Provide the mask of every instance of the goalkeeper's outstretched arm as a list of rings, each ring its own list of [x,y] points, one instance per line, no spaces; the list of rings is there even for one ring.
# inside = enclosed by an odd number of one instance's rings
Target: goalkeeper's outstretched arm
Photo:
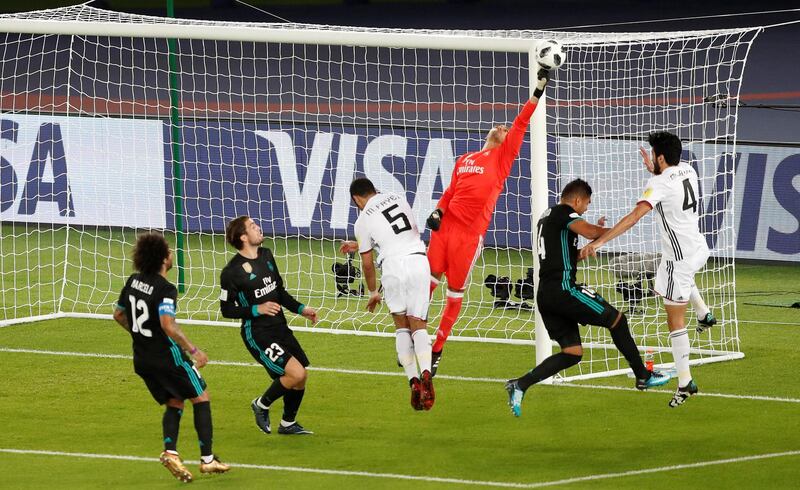
[[[537,73],[537,83],[531,96],[515,119],[511,128],[501,144],[501,149],[502,155],[500,159],[500,163],[506,176],[510,174],[513,163],[518,155],[521,147],[532,116],[543,93],[548,80],[549,72],[541,67]]]
[[[540,67],[537,73],[537,81],[536,86],[530,98],[530,102],[536,105],[544,92],[545,87],[549,79],[549,71],[545,69]]]

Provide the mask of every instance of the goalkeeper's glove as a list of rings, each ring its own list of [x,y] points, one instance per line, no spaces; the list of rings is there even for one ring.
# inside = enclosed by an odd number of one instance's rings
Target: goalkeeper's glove
[[[537,80],[536,87],[533,93],[533,97],[539,98],[543,95],[545,87],[548,81],[549,77],[549,71],[544,68],[540,67],[537,73]]]
[[[440,227],[442,217],[444,212],[441,209],[437,209],[433,211],[427,219],[426,223],[429,229],[433,231],[438,231]]]

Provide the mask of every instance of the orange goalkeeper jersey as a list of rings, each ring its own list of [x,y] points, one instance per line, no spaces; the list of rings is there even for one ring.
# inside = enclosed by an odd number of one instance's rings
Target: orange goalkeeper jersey
[[[505,180],[510,175],[514,161],[518,155],[531,117],[536,105],[529,100],[519,113],[502,144],[490,150],[480,151],[463,155],[457,160],[449,186],[445,191],[436,206],[444,212],[443,220],[455,220],[472,232],[483,236],[488,229],[497,200],[504,187]]]

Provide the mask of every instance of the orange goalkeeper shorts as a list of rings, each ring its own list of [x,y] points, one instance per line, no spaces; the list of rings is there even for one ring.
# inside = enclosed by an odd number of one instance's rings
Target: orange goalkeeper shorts
[[[445,273],[449,289],[458,290],[464,289],[472,269],[481,253],[483,242],[483,236],[467,230],[454,221],[445,216],[442,220],[440,230],[432,232],[429,246],[427,252],[431,273],[436,274]]]

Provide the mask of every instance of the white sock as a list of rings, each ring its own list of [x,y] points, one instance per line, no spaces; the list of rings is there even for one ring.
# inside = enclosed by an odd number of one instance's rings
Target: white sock
[[[295,421],[288,422],[282,419],[279,424],[283,427],[288,427],[293,425],[297,422]]]
[[[205,456],[201,456],[201,459],[204,464],[208,464],[212,462],[214,459],[214,457],[212,453],[211,455]]]
[[[701,320],[704,319],[707,314],[710,313],[710,310],[706,304],[701,296],[697,287],[693,286],[691,290],[690,296],[689,300],[693,307],[695,311],[697,318]]]
[[[431,370],[431,341],[427,329],[423,328],[413,332],[412,337],[414,346],[414,350],[416,354],[416,359],[419,365],[420,372],[429,371]]]
[[[689,365],[689,356],[690,344],[687,330],[684,328],[671,332],[669,335],[675,364],[679,379],[679,386],[684,387],[690,382],[692,378]]]
[[[414,346],[410,330],[405,328],[400,328],[396,330],[396,348],[399,362],[401,363],[409,380],[419,377],[416,362],[414,350]]]

